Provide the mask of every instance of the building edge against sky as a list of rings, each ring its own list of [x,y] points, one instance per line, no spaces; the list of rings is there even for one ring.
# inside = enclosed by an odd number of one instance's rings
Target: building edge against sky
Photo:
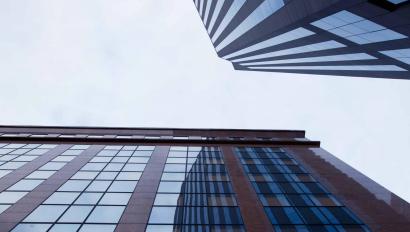
[[[236,70],[297,73],[344,76],[352,76],[399,79],[410,79],[410,1],[406,0],[259,0],[252,1],[239,0],[193,0],[203,23],[219,57],[231,62]]]
[[[386,231],[405,232],[410,231],[410,204],[368,178],[321,148],[319,142],[306,139],[304,131],[284,130],[177,129],[169,128],[39,127],[35,126],[0,126],[0,231],[211,231],[336,231]]]

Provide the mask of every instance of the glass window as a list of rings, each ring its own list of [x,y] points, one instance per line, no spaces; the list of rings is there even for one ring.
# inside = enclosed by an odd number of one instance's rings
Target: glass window
[[[225,1],[226,0],[219,0],[221,1],[216,1],[216,4],[212,15],[210,21],[209,25],[207,29],[209,35],[211,33],[215,24],[216,20],[219,15],[223,5]]]
[[[294,208],[290,207],[265,207],[265,211],[266,211],[269,218],[273,225],[274,224],[303,224],[303,222]]]
[[[50,232],[54,232],[77,231],[77,229],[82,225],[80,224],[56,224],[48,231]]]
[[[174,226],[172,225],[148,225],[146,229],[146,232],[173,232],[174,230]],[[223,1],[219,1],[217,2],[221,2]]]
[[[122,163],[109,163],[104,169],[104,171],[119,171],[123,168],[124,164]]]
[[[164,170],[164,172],[185,172],[186,168],[186,165],[184,164],[166,164]]]
[[[0,170],[0,178],[1,178],[6,175],[10,173],[11,171],[6,170],[8,171],[4,170]]]
[[[139,180],[141,176],[142,172],[120,172],[116,179],[117,180]]]
[[[15,203],[27,194],[29,192],[11,192],[5,191],[0,193],[0,204],[13,204]]]
[[[314,207],[297,207],[296,209],[303,219],[306,224],[327,224],[329,223],[325,216],[321,213],[319,209]]]
[[[170,149],[170,151],[187,151],[188,149],[188,147],[180,146],[171,146]]]
[[[401,39],[408,37],[392,30],[386,28],[376,23],[345,10],[344,10],[319,20],[310,24],[349,40],[358,44],[366,44],[387,41]]]
[[[98,156],[106,156],[111,157],[115,156],[118,152],[119,151],[113,150],[104,150],[100,151],[97,155]]]
[[[120,172],[100,172],[100,174],[98,175],[96,179],[101,180],[114,180],[117,175]]]
[[[109,162],[111,161],[112,157],[111,157],[99,156],[101,157],[96,157],[92,158],[90,162],[100,162],[104,163]]]
[[[105,193],[103,197],[99,203],[101,205],[127,205],[128,202],[131,196],[131,193]]]
[[[82,153],[84,151],[82,150],[68,150],[64,152],[60,155],[67,156],[65,155],[70,156],[76,156]]]
[[[108,190],[108,192],[133,192],[137,183],[137,181],[114,181]]]
[[[219,51],[230,44],[235,40],[263,21],[274,13],[278,10],[284,6],[283,0],[265,0],[245,19],[241,23],[221,42],[215,47],[217,51]]]
[[[75,145],[69,149],[79,149],[82,150],[80,149],[84,150],[89,148],[91,146],[89,145]]]
[[[94,231],[103,232],[114,232],[116,226],[114,225],[110,225],[92,224],[84,224],[79,231],[80,232],[96,232]]]
[[[14,232],[28,232],[26,231],[35,232],[45,232],[50,228],[51,224],[19,224],[11,231]]]
[[[137,150],[140,151],[153,151],[155,148],[155,146],[138,146]]]
[[[204,194],[203,197],[207,196],[208,205],[211,206],[237,206],[237,203],[234,195],[230,194],[209,194]]]
[[[185,173],[163,173],[161,180],[176,181],[184,181],[185,179]]]
[[[14,170],[18,168],[19,168],[25,164],[27,163],[25,162],[10,162],[6,163],[0,166],[0,169],[6,170],[9,169]]]
[[[393,50],[381,51],[379,52],[385,55],[400,61],[402,62],[410,65],[410,48],[406,48],[408,49],[399,49]]]
[[[34,171],[34,172],[27,176],[26,178],[29,179],[46,179],[48,178],[56,172],[54,171]]]
[[[259,198],[264,206],[290,206],[290,204],[285,195],[281,194],[262,194],[258,194]]]
[[[146,165],[144,164],[126,164],[122,170],[123,171],[143,171]]]
[[[311,57],[301,58],[291,59],[275,60],[265,61],[255,62],[243,63],[240,65],[247,66],[268,65],[282,64],[293,63],[307,63],[324,62],[345,61],[366,60],[370,60],[377,59],[376,57],[369,55],[365,53],[355,53],[351,54],[334,55],[328,56]]]
[[[345,208],[343,207],[320,207],[321,210],[326,216],[332,224],[360,224],[359,220],[350,212]]]
[[[56,205],[41,205],[35,209],[32,213],[23,220],[25,222],[55,222],[60,216],[68,207],[69,206],[61,205],[62,206]]]
[[[14,159],[19,156],[17,155],[4,155],[0,157],[0,161],[9,161]]]
[[[187,156],[187,152],[185,151],[170,151],[168,155],[168,158],[186,158]]]
[[[104,193],[82,193],[79,198],[75,201],[75,204],[77,204],[92,205],[97,204],[97,203],[103,194]]]
[[[165,182],[161,181],[159,187],[158,192],[167,193],[177,193],[181,192],[182,184],[184,182]]]
[[[316,206],[341,206],[341,203],[332,196],[330,195],[322,195],[316,194],[314,195],[309,195],[309,196],[312,202],[313,201]]]
[[[48,163],[42,166],[39,170],[59,170],[64,166],[65,166],[66,163],[56,162],[48,162]]]
[[[155,200],[154,205],[172,206],[176,206],[177,204],[178,198],[181,196],[178,194],[157,194]]]
[[[118,153],[115,157],[128,157],[132,156],[132,151],[126,151],[122,150],[119,152]]]
[[[137,157],[147,157],[151,156],[153,151],[149,150],[145,151],[146,150],[139,150],[135,151],[132,155],[132,156]]]
[[[78,192],[55,192],[43,203],[46,204],[72,204],[79,194]]]
[[[170,164],[173,163],[177,163],[175,164],[182,163],[182,164],[186,163],[186,158],[167,158],[166,163]]]
[[[15,149],[20,148],[26,145],[27,144],[10,144],[5,146],[2,148],[6,148]]]
[[[124,146],[122,150],[126,150],[133,151],[137,149],[137,146]]]
[[[1,150],[0,148],[0,155],[2,155],[7,154],[13,151],[15,149],[6,149],[2,148]]]
[[[10,190],[31,191],[44,181],[45,180],[28,180],[22,179],[24,180],[21,180],[12,186],[7,190]]]
[[[110,150],[121,150],[123,146],[114,145],[110,145],[108,146],[107,146],[103,149]]]
[[[111,162],[113,162],[126,163],[128,161],[128,157],[114,157]]]
[[[76,173],[71,179],[90,179],[90,180],[95,178],[99,173],[100,172],[92,172],[80,171]]]
[[[345,226],[350,230],[349,226],[361,224],[360,226],[354,228],[363,231],[367,231],[367,227],[362,224],[356,217],[331,195],[327,192],[325,188],[321,185],[294,159],[284,152],[276,149],[256,148],[247,147],[249,148],[241,148],[236,150],[239,159],[246,160],[259,160],[257,165],[247,161],[242,163],[255,190],[256,191],[268,217],[276,230],[285,231],[328,231],[337,232],[336,225],[341,225],[341,231],[345,231]]]
[[[404,69],[395,65],[344,65],[332,66],[328,65],[330,66],[279,66],[257,67],[248,67],[249,69],[268,70],[334,70],[355,71],[408,71]]]
[[[176,207],[155,207],[155,205],[152,209],[151,214],[149,219],[149,223],[158,224],[173,224],[174,222],[174,218],[176,210]]]
[[[129,160],[130,163],[147,163],[149,159],[149,157],[131,157]]]
[[[230,61],[237,63],[242,63],[246,61],[251,61],[260,59],[264,59],[282,56],[296,54],[318,51],[333,49],[344,47],[346,47],[347,46],[343,44],[333,40],[322,42],[321,42],[292,48],[265,53],[260,54],[232,60]]]
[[[28,156],[25,155],[21,156],[13,160],[14,161],[31,161],[37,158],[37,156]]]
[[[41,145],[39,144],[28,144],[23,147],[25,148],[36,148]]]
[[[107,190],[111,183],[111,181],[100,181],[96,180],[91,183],[86,190],[88,192],[105,192]]]
[[[59,222],[73,223],[77,222],[80,223],[84,221],[93,208],[93,206],[71,206],[63,215],[59,220]]]
[[[211,39],[213,43],[218,39],[227,26],[242,7],[245,3],[247,1],[243,0],[235,0],[237,1],[233,1],[225,15],[221,22],[217,28],[215,32],[212,36]]]
[[[0,205],[0,214],[5,211],[5,210],[11,206],[12,205]]]
[[[30,151],[30,149],[19,149],[15,150],[9,153],[12,154],[21,155],[27,152],[28,151]]]
[[[88,163],[80,170],[89,171],[101,171],[106,165],[106,163]]]
[[[92,212],[90,216],[88,218],[86,222],[91,223],[118,223],[119,220],[125,208],[124,206],[97,206]]]
[[[76,157],[74,156],[59,156],[55,158],[51,161],[60,162],[68,162],[74,159]]]
[[[209,215],[211,224],[242,224],[243,222],[241,217],[240,212],[238,207],[212,207],[208,208],[210,211]]]
[[[67,182],[60,187],[58,191],[82,191],[88,186],[91,181],[87,180],[68,180]]]

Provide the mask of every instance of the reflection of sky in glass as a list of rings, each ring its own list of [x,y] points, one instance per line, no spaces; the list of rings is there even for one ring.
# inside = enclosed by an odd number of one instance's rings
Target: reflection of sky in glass
[[[219,51],[247,32],[254,27],[270,16],[278,10],[284,6],[283,0],[265,0],[244,20],[220,43],[216,46],[216,50]]]
[[[189,147],[172,147],[169,153],[155,200],[154,205],[149,221],[147,231],[183,231],[189,228],[194,231],[198,230],[215,231],[227,230],[230,231],[242,231],[241,225],[243,224],[232,187],[225,169],[222,154],[215,148]],[[167,225],[154,225],[156,224],[169,224]]]

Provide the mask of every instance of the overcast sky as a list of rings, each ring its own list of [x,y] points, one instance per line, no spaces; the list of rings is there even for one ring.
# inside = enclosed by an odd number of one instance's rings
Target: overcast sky
[[[191,0],[35,0],[1,0],[0,8],[0,124],[34,125],[94,126],[177,127],[225,128],[306,129],[308,138],[322,141],[322,146],[326,149],[406,200],[410,202],[410,81],[341,77],[235,71],[229,63],[217,57]]]

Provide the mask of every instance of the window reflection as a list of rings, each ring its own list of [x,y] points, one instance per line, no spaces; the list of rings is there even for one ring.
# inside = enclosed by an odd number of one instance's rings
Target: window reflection
[[[222,154],[217,147],[171,147],[165,166],[149,221],[147,231],[184,231],[189,227],[188,231],[208,231],[212,230],[219,231],[243,231],[242,224],[242,218],[240,214],[235,195],[233,192],[229,177],[226,172]]]
[[[235,151],[256,192],[258,193],[258,197],[264,207],[266,214],[276,230],[281,231],[340,231],[368,231],[367,227],[351,212],[346,208],[319,183],[311,176],[307,170],[288,154],[280,149],[276,148],[266,148],[238,147]]]

